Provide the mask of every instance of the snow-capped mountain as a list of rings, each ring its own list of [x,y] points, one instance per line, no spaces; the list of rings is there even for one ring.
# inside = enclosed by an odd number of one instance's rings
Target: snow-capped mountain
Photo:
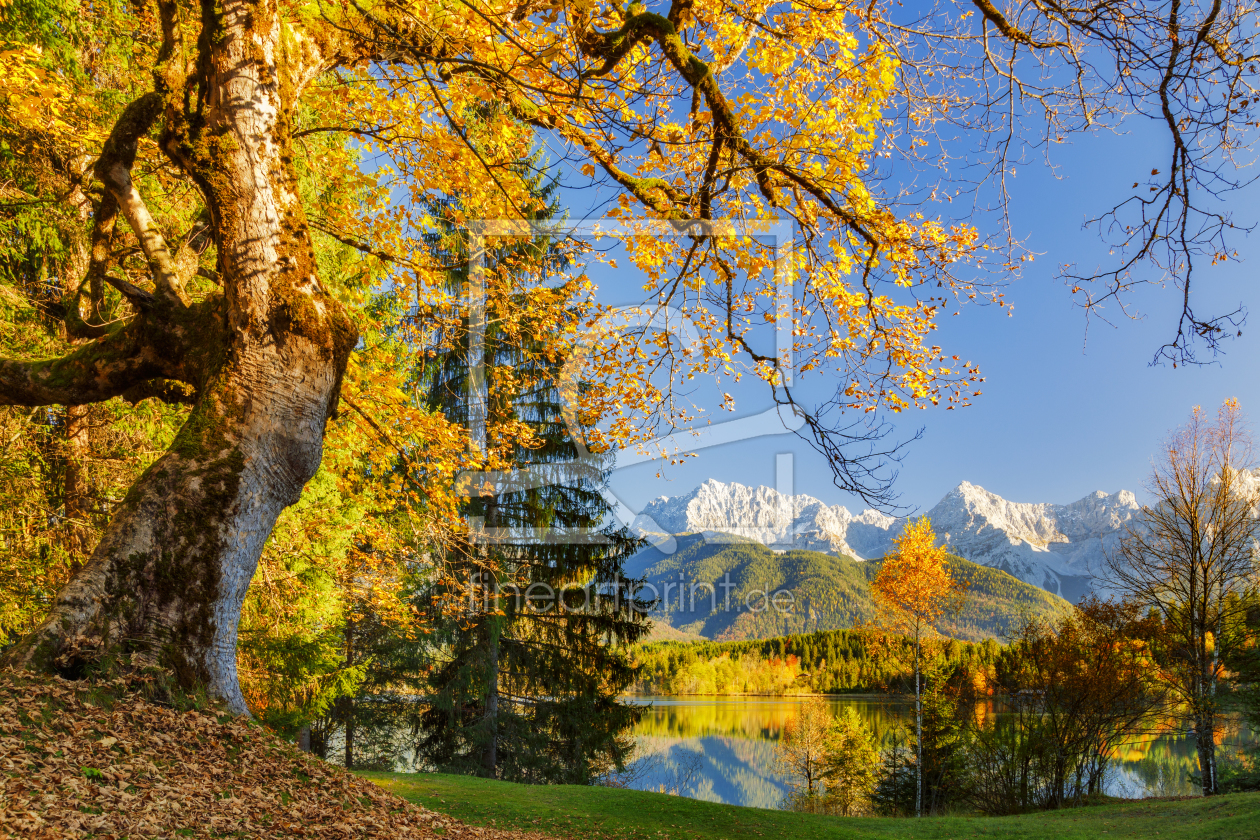
[[[937,533],[953,553],[975,562],[1006,571],[1016,577],[1075,602],[1090,591],[1090,573],[1100,567],[1105,549],[1119,539],[1122,527],[1140,510],[1135,497],[1128,490],[1109,495],[1099,491],[1068,505],[1011,502],[964,481],[927,513]],[[798,548],[864,559],[878,558],[887,552],[906,521],[869,509],[855,516],[842,506],[829,506],[808,495],[784,495],[769,487],[754,488],[710,480],[685,495],[655,499],[644,508],[638,522],[648,530],[677,534],[703,532],[711,543],[729,534],[755,540],[773,548]]]

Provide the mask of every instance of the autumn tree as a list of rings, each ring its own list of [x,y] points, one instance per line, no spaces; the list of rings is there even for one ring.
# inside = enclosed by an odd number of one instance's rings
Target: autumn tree
[[[785,806],[796,811],[836,813],[845,816],[858,816],[869,810],[873,793],[878,784],[879,758],[871,732],[854,708],[847,707],[833,717],[824,698],[814,697],[802,702],[796,715],[788,720],[776,745],[777,766],[788,778],[791,791],[785,801]]]
[[[678,0],[657,11],[640,4],[356,1],[348,4],[231,0],[215,5],[163,0],[112,9],[110,25],[95,26],[102,5],[23,0],[4,6],[6,47],[62,31],[57,20],[89,21],[82,43],[117,96],[99,106],[49,51],[5,71],[10,162],[55,157],[49,181],[13,204],[77,228],[85,259],[60,266],[64,294],[46,314],[65,325],[64,338],[9,350],[0,365],[0,404],[69,409],[126,400],[166,400],[181,408],[179,431],[109,514],[92,556],[56,596],[43,622],[7,655],[10,665],[75,673],[112,661],[158,665],[244,711],[234,663],[239,611],[269,532],[319,466],[329,421],[344,403],[377,435],[380,449],[416,454],[398,439],[404,428],[440,446],[443,458],[412,458],[428,487],[399,479],[400,492],[441,496],[461,468],[499,469],[469,456],[449,426],[415,411],[408,395],[366,373],[350,355],[369,354],[364,288],[329,276],[321,256],[333,243],[353,248],[412,298],[429,323],[457,323],[460,304],[425,253],[423,198],[436,190],[467,195],[479,218],[528,220],[529,189],[507,169],[536,141],[555,146],[582,175],[614,190],[611,212],[630,222],[656,221],[679,236],[626,238],[646,278],[645,307],[696,326],[688,353],[650,325],[609,336],[589,350],[586,380],[609,384],[583,393],[579,412],[599,425],[592,448],[638,443],[695,418],[678,382],[749,374],[803,421],[802,434],[826,457],[839,485],[880,503],[892,499],[879,412],[969,401],[980,374],[929,340],[944,307],[991,295],[954,266],[1000,252],[993,268],[1004,275],[1021,255],[991,248],[943,202],[951,187],[986,181],[969,170],[927,196],[890,187],[880,168],[889,157],[944,168],[953,150],[936,141],[955,123],[1002,141],[975,164],[1002,178],[1021,149],[1134,113],[1154,113],[1174,140],[1170,170],[1113,213],[1125,261],[1091,303],[1126,292],[1144,260],[1188,285],[1193,265],[1226,254],[1230,219],[1201,210],[1203,194],[1228,190],[1250,104],[1253,37],[1246,4],[995,5],[985,0],[907,20],[896,3],[808,5]],[[312,186],[365,177],[336,148],[373,155],[375,190],[348,202]],[[1216,343],[1229,322],[1190,311],[1189,294],[1172,354],[1198,336]],[[760,323],[785,329],[800,377],[831,377],[825,388],[800,390],[786,358],[753,330]],[[519,306],[509,280],[489,279],[486,316],[511,320]],[[792,220],[792,244],[764,241],[769,218]],[[39,226],[9,227],[11,237],[39,249]],[[449,525],[454,502],[432,499],[424,509]],[[34,72],[49,91],[24,97]],[[779,294],[785,277],[796,282],[794,302]],[[721,220],[747,220],[731,236]],[[319,136],[337,141],[312,153]]]
[[[5,203],[0,222],[0,357],[53,355],[90,339],[65,321],[68,302],[89,297],[99,317],[108,320],[119,316],[120,300],[107,294],[99,277],[89,278],[86,291],[79,289],[92,246],[89,228],[94,198],[82,175],[92,143],[99,146],[106,132],[93,114],[116,112],[125,102],[133,64],[132,48],[103,35],[125,24],[126,15],[112,5],[94,7],[90,14],[77,14],[73,2],[18,3],[8,5],[0,14],[0,155]],[[35,409],[0,406],[0,431],[5,441],[0,460],[0,647],[18,640],[40,625],[60,588],[84,562],[128,485],[169,443],[183,408],[151,400],[135,405],[51,406]],[[177,197],[161,196],[159,210],[181,219],[190,208]],[[120,251],[131,246],[120,237],[112,246]]]
[[[793,810],[813,811],[821,807],[825,776],[828,770],[828,758],[831,748],[831,727],[832,717],[823,698],[813,697],[805,700],[800,704],[797,714],[786,722],[776,746],[776,759],[778,767],[790,779],[791,789],[787,802]]]
[[[1237,629],[1245,623],[1247,608],[1257,589],[1256,544],[1260,536],[1260,492],[1250,471],[1255,465],[1253,442],[1238,401],[1226,399],[1214,420],[1196,406],[1188,423],[1171,434],[1147,484],[1153,502],[1141,510],[1116,550],[1106,560],[1106,585],[1159,616],[1163,627],[1155,649],[1163,678],[1182,704],[1194,729],[1204,796],[1219,792],[1215,750],[1221,710],[1217,692],[1229,646],[1242,638]]]
[[[1030,808],[1064,808],[1103,795],[1106,776],[1116,750],[1147,730],[1163,707],[1164,693],[1158,683],[1151,645],[1157,624],[1139,606],[1087,598],[1055,622],[1028,622],[1011,640],[999,659],[997,684],[1012,715],[1004,721],[972,726],[968,745],[968,800],[982,811],[992,814],[1014,813]]]
[[[924,637],[934,631],[936,623],[945,616],[961,609],[966,587],[953,577],[946,564],[947,554],[945,548],[937,545],[936,537],[928,517],[923,517],[908,524],[895,541],[893,552],[885,557],[872,584],[872,590],[877,601],[889,611],[893,620],[912,637],[914,646],[914,667],[913,671],[915,702],[917,766],[916,816],[922,816],[923,774],[923,749],[922,666]]]
[[[832,722],[829,735],[829,748],[825,773],[826,795],[826,811],[843,816],[861,816],[871,809],[872,796],[878,785],[880,762],[872,734],[854,707],[850,705],[844,707]]]
[[[75,672],[101,659],[161,663],[188,687],[204,686],[239,711],[246,711],[236,677],[236,632],[240,606],[266,539],[281,510],[294,501],[319,464],[324,431],[357,329],[318,279],[314,252],[301,205],[290,143],[296,100],[321,52],[313,46],[291,61],[276,61],[281,27],[278,12],[230,6],[201,19],[200,11],[170,3],[135,15],[148,76],[89,155],[82,177],[91,201],[92,255],[65,309],[67,328],[86,341],[53,360],[0,362],[0,402],[10,405],[87,405],[123,396],[196,403],[166,453],[131,486],[86,566],[62,589],[44,623],[8,655],[11,664]],[[172,177],[199,193],[203,223],[170,231],[178,217],[156,218],[132,174],[138,157],[159,147]],[[116,228],[128,227],[147,266],[147,289],[120,278],[115,269],[120,256],[109,246]],[[95,281],[111,287],[126,302],[111,322],[87,310],[86,293]],[[203,31],[199,61],[185,63]],[[148,140],[157,127],[158,147]]]

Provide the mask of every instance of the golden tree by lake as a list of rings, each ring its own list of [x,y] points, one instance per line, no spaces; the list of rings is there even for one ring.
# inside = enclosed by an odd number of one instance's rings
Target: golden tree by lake
[[[1252,643],[1245,628],[1260,582],[1257,572],[1255,547],[1260,537],[1260,492],[1254,478],[1257,459],[1254,439],[1237,399],[1226,399],[1214,420],[1201,408],[1196,406],[1188,423],[1172,433],[1155,463],[1146,487],[1154,502],[1142,509],[1118,546],[1105,560],[1108,583],[1115,593],[1159,618],[1162,637],[1155,646],[1162,680],[1182,707],[1196,738],[1203,795],[1220,793],[1216,756],[1217,734],[1222,710],[1217,687],[1226,674],[1226,661],[1230,653]]]
[[[789,778],[790,791],[783,805],[790,810],[851,816],[861,815],[869,811],[872,796],[878,784],[879,757],[871,731],[854,708],[846,706],[839,715],[833,717],[823,697],[812,697],[802,703],[796,715],[788,720],[776,748],[778,768]]]
[[[788,807],[794,810],[814,811],[821,807],[822,780],[827,770],[829,748],[831,717],[823,697],[813,697],[802,703],[798,715],[787,722],[777,746],[777,765],[791,780],[792,790],[788,797]]]
[[[895,541],[895,550],[885,558],[872,585],[876,601],[888,611],[893,621],[914,640],[914,674],[916,749],[916,816],[922,816],[922,642],[924,635],[934,631],[936,622],[946,615],[961,610],[965,596],[965,583],[953,577],[947,565],[947,553],[944,547],[938,545],[929,518],[923,517],[910,523]]]

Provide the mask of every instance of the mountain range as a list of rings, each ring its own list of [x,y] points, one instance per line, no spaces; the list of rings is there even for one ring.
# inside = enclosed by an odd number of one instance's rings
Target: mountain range
[[[875,604],[871,586],[883,559],[866,561],[801,549],[774,550],[747,538],[727,535],[726,541],[709,542],[702,533],[677,537],[677,550],[670,555],[650,548],[636,556],[626,571],[648,581],[643,596],[661,599],[653,618],[652,640],[704,638],[717,641],[759,639],[880,623],[885,618]],[[960,611],[946,616],[936,627],[946,635],[969,642],[1004,636],[1026,618],[1052,620],[1071,609],[1064,599],[1000,571],[953,556],[948,561],[952,575],[966,583],[967,592]]]
[[[1074,602],[1091,592],[1091,574],[1100,567],[1106,551],[1118,541],[1126,524],[1141,510],[1133,493],[1123,490],[1110,495],[1100,491],[1066,505],[1012,502],[968,482],[962,482],[925,514],[952,555],[1005,572],[1022,581]],[[808,495],[786,495],[772,489],[710,480],[685,495],[660,497],[647,504],[634,524],[640,531],[658,535],[700,534],[709,545],[753,542],[777,551],[800,550],[865,561],[879,558],[888,552],[907,520],[868,509],[855,516],[842,506],[830,506]],[[653,541],[657,546],[635,564],[643,572],[648,568],[647,557],[662,557],[662,540]]]

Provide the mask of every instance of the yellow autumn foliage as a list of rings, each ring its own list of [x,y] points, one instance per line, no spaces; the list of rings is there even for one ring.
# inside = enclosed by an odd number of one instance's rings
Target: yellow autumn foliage
[[[965,591],[965,584],[952,576],[946,563],[947,553],[944,547],[939,545],[929,519],[924,517],[910,523],[894,542],[895,548],[885,559],[872,585],[877,600],[892,611],[896,617],[917,631],[931,626],[945,615],[958,609]]]

